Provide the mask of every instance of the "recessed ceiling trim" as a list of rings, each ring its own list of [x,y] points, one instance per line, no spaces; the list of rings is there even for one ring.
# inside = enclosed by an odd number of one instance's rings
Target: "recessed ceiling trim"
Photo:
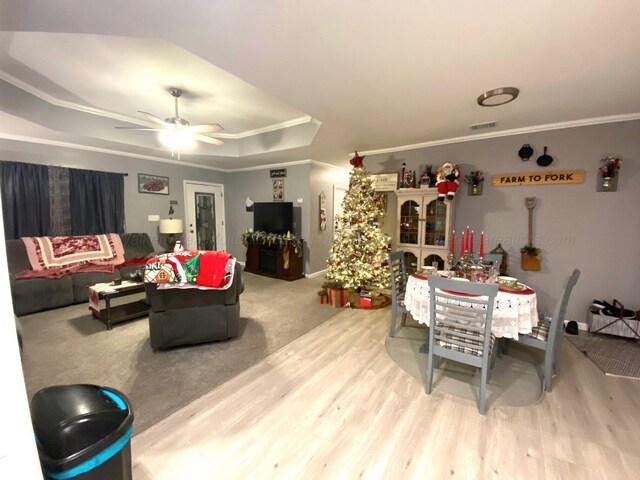
[[[10,134],[0,132],[0,139],[11,140],[20,142],[46,145],[94,152],[98,153],[135,158],[197,168],[216,171],[226,173],[231,173],[266,169],[298,165],[303,164],[313,164],[338,170],[346,173],[350,170],[338,166],[309,159],[263,165],[251,167],[232,169],[227,169],[164,158],[112,149],[90,146],[73,143],[33,137]]]
[[[299,125],[309,123],[314,119],[310,116],[305,114],[305,116],[260,128],[246,131],[238,134],[217,134],[215,135],[221,137],[229,135],[229,138],[234,138],[239,139],[261,134],[282,129],[293,127]]]
[[[105,117],[124,122],[136,124],[151,127],[157,126],[151,122],[147,122],[138,118],[100,109],[63,100],[58,99],[35,87],[1,70],[0,71],[0,79],[1,79],[30,94],[37,97],[46,102],[59,107],[74,110],[93,115]]]
[[[330,164],[325,163],[310,159],[304,159],[306,160],[301,160],[263,165],[225,170],[226,172],[230,173],[251,171],[260,170],[268,168],[274,168],[306,164],[312,164],[324,167],[328,167],[346,173],[350,171],[350,169],[345,168]]]
[[[446,139],[381,149],[366,151],[360,151],[360,154],[372,155],[397,152],[429,147],[486,139],[517,135],[531,133],[586,126],[640,120],[640,112],[635,113],[624,114],[592,118],[547,124],[479,134],[456,137]],[[353,152],[344,155],[351,157]]]
[[[0,132],[0,139],[11,140],[21,142],[38,144],[61,147],[107,154],[141,159],[192,167],[223,172],[228,171],[221,168],[196,164],[188,162],[175,160],[130,152],[104,148],[54,140],[18,135],[8,134]]]
[[[114,112],[59,99],[37,88],[30,84],[19,79],[4,71],[0,70],[0,78],[18,88],[46,102],[59,107],[78,111],[115,120],[153,128],[158,127],[154,123],[146,121],[138,117],[134,117]],[[231,139],[239,139],[308,123],[314,119],[310,115],[305,116],[255,129],[249,130],[235,134],[231,133],[216,133],[216,137]]]

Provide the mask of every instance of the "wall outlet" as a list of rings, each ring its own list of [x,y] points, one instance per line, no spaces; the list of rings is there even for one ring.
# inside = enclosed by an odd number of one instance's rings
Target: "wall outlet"
[[[158,215],[148,215],[148,221],[152,222],[153,221],[158,221],[160,220],[160,216]]]

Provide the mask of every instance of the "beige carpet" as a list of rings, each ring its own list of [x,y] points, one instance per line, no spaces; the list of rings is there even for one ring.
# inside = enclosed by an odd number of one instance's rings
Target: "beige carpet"
[[[588,357],[595,365],[607,375],[630,378],[640,378],[640,342],[637,340],[603,334],[593,334],[588,332],[580,331],[578,335],[565,335],[565,338]]]
[[[341,311],[318,303],[316,292],[323,282],[323,277],[288,282],[245,273],[245,291],[241,296],[241,318],[240,335],[232,340],[178,348],[165,351],[153,351],[149,343],[148,320],[143,318],[115,325],[112,331],[107,331],[105,325],[90,316],[86,303],[21,317],[24,329],[23,366],[28,396],[47,386],[64,384],[89,383],[116,388],[126,394],[132,402],[134,411],[134,433],[137,434],[193,401],[335,315]]]
[[[543,399],[543,356],[537,351],[511,342],[508,355],[499,355],[491,372],[487,389],[487,406],[521,406],[537,404]],[[408,319],[407,326],[400,328],[393,338],[387,336],[385,343],[387,351],[392,359],[404,370],[426,386],[427,354],[419,351],[426,340],[426,330]],[[477,402],[480,382],[480,369],[443,359],[439,368],[435,370],[433,390]]]

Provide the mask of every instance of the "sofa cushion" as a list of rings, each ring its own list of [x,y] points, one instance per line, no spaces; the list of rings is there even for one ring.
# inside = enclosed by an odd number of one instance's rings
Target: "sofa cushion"
[[[62,278],[50,279],[39,278],[15,280],[11,282],[12,297],[15,315],[23,315],[39,311],[62,307],[73,304],[73,286],[71,276],[60,277]]]

